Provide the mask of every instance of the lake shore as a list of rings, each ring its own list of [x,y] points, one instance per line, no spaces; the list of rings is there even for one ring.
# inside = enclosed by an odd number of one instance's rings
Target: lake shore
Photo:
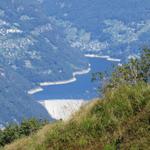
[[[38,84],[41,86],[33,89],[30,89],[27,93],[30,95],[36,94],[37,93],[43,91],[43,88],[41,87],[55,85],[59,85],[68,84],[76,81],[76,79],[77,81],[76,76],[86,74],[90,72],[91,70],[91,64],[89,64],[89,68],[87,69],[86,69],[79,71],[73,72],[72,77],[71,79],[59,81],[49,82],[42,82]]]
[[[102,55],[90,54],[86,54],[83,56],[90,58],[103,58],[109,61],[111,61],[120,62],[121,60],[122,59],[114,58],[109,57],[111,56],[106,55]]]
[[[27,92],[29,93],[27,94],[32,95],[39,92],[43,91],[43,88],[39,87],[33,89],[31,89]]]
[[[89,63],[89,68],[84,70],[73,72],[73,76],[72,74],[73,77],[71,79],[59,81],[51,82],[44,82],[40,83],[40,86],[46,86],[55,85],[59,85],[68,84],[76,81],[77,80],[76,77],[77,75],[81,75],[89,73],[91,70],[90,65]]]
[[[75,82],[76,82],[77,78],[76,78],[77,76],[86,74],[90,72],[91,70],[91,64],[88,65],[90,66],[86,69],[79,71],[77,71],[72,73],[72,78],[68,79],[69,80],[56,81],[52,82],[52,81],[43,82],[39,83],[40,87],[35,88],[28,91],[29,96],[30,95],[34,95],[35,94],[43,91],[43,90],[42,86],[43,87],[55,85],[62,85],[69,84]],[[95,58],[106,59],[108,61],[116,62],[120,62],[121,60],[122,59],[112,58],[111,57],[106,55],[103,55],[99,56],[101,55],[91,54],[85,54],[85,57],[90,58]]]

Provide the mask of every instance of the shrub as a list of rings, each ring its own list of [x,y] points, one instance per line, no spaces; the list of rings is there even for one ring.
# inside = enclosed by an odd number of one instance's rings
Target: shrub
[[[47,121],[37,120],[34,118],[27,120],[26,119],[22,121],[20,125],[16,124],[13,123],[6,126],[4,130],[0,130],[0,146],[3,146],[10,143],[19,138],[25,136],[27,136],[34,133],[47,123]]]

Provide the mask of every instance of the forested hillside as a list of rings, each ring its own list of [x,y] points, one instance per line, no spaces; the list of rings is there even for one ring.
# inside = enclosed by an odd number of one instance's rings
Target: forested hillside
[[[50,117],[44,108],[34,100],[28,95],[28,91],[33,88],[39,87],[40,82],[55,81],[60,80],[64,80],[72,77],[73,72],[88,68],[88,64],[86,59],[80,51],[79,49],[71,48],[64,38],[65,34],[63,30],[59,27],[55,25],[55,22],[46,15],[42,10],[42,6],[40,1],[35,0],[31,1],[27,0],[26,1],[16,0],[6,0],[0,2],[0,69],[0,125],[4,125],[8,122],[20,122],[24,118],[28,118],[32,116],[42,118],[50,118]]]

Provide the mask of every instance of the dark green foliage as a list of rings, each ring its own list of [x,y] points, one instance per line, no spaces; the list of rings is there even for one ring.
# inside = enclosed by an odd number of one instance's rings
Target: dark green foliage
[[[150,50],[149,48],[145,48],[141,53],[141,54],[140,58],[138,58],[130,59],[128,63],[116,68],[114,72],[113,71],[112,76],[106,88],[112,88],[116,87],[121,84],[127,84],[125,83],[132,84],[136,84],[138,82],[144,82],[148,83],[148,82],[150,78]]]
[[[19,132],[20,132],[21,135],[26,135],[26,136],[30,135],[30,134],[35,132],[36,131],[47,122],[42,122],[38,120],[34,119],[29,119],[31,120],[25,120],[21,123]]]
[[[143,50],[143,52],[141,56],[140,62],[141,74],[143,78],[143,79],[145,82],[149,82],[150,80],[150,49],[146,48]]]
[[[100,72],[96,73],[93,77],[93,80],[97,80],[96,81],[100,80],[104,80],[105,83],[103,89],[100,91],[103,91],[103,93],[105,93],[107,89],[108,90],[117,88],[121,84],[132,84],[132,85],[137,83],[138,82],[143,82],[147,83],[150,82],[150,48],[144,48],[141,52],[141,56],[138,58],[134,58],[130,59],[128,63],[121,66],[116,67],[113,73],[112,74],[111,78],[108,78],[108,74],[106,73],[104,73],[104,74]]]
[[[0,146],[3,146],[12,142],[17,139],[21,137],[30,135],[30,134],[34,133],[42,127],[47,124],[47,121],[38,120],[33,118],[32,119],[26,120],[26,119],[22,121],[20,125],[16,124],[13,124],[15,123],[9,125],[4,128],[6,129],[0,130]]]

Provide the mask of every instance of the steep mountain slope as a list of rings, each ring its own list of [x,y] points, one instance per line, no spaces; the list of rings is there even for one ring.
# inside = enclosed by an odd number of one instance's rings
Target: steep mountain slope
[[[60,27],[58,27],[52,22],[50,22],[49,18],[41,11],[41,7],[40,2],[35,0],[31,1],[12,1],[8,0],[1,3],[1,11],[4,13],[1,17],[1,39],[0,48],[3,49],[1,53],[5,59],[7,59],[9,65],[14,69],[25,77],[29,80],[36,82],[50,81],[54,80],[67,78],[71,76],[73,71],[79,70],[88,67],[86,60],[80,51],[76,49],[71,48],[64,38],[64,34]]]
[[[33,85],[32,85],[25,79],[18,74],[14,72],[11,68],[6,65],[5,66],[1,64],[2,58],[1,56],[0,65],[0,109],[0,127],[8,122],[20,122],[23,118],[27,118],[34,117],[41,119],[46,118],[49,120],[51,119],[47,112],[42,106],[32,99],[27,95],[27,90],[35,86]]]
[[[150,13],[149,14],[150,6],[150,1],[146,0],[128,0],[124,1],[116,0],[108,0],[110,1],[102,0],[89,0],[91,1],[83,0],[78,1],[70,0],[43,0],[43,4],[45,9],[45,13],[49,15],[57,16],[59,18],[63,20],[67,20],[73,23],[75,27],[71,40],[72,45],[79,48],[84,49],[85,53],[93,53],[101,55],[107,55],[115,57],[122,58],[126,61],[131,55],[133,56],[138,55],[139,51],[139,47],[146,46],[144,45],[149,45],[150,39],[150,19],[149,21]],[[88,43],[94,42],[92,41],[96,41],[96,45],[92,46]]]
[[[79,71],[88,67],[88,64],[81,51],[77,49],[71,48],[68,43],[64,37],[65,35],[63,30],[61,30],[61,27],[56,26],[42,11],[41,1],[35,0],[28,0],[24,1],[20,0],[6,0],[0,2],[0,58],[1,56],[0,64],[1,68],[0,89],[1,90],[0,97],[0,124],[13,121],[14,120],[19,121],[24,118],[35,117],[46,119],[49,116],[42,106],[33,100],[27,93],[28,90],[37,86],[41,82],[52,81],[71,78],[74,71]]]

